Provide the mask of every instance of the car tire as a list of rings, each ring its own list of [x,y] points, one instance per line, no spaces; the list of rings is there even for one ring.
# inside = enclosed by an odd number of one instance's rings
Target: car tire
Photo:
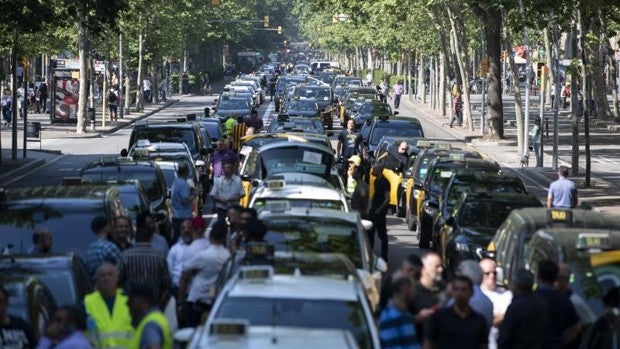
[[[417,231],[419,242],[419,248],[429,249],[431,246],[431,238],[430,234],[426,233],[425,233],[428,229],[423,228],[424,221],[420,220],[417,225]]]
[[[416,229],[416,221],[414,220],[410,211],[408,208],[405,208],[405,219],[407,226],[410,231],[415,231]]]

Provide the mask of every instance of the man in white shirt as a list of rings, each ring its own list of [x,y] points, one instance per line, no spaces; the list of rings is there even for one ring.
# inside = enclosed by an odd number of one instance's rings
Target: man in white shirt
[[[493,304],[493,325],[489,332],[489,349],[497,349],[497,340],[499,336],[499,327],[504,318],[506,311],[512,300],[512,292],[501,288],[497,286],[497,280],[496,263],[493,259],[487,258],[483,258],[479,263],[483,273],[483,279],[480,285],[481,291],[490,299]]]
[[[147,76],[143,81],[144,101],[147,102],[151,102],[151,82],[149,78]]]
[[[234,174],[234,163],[228,159],[223,162],[222,168],[223,170],[223,175],[215,178],[214,181],[213,187],[210,193],[215,203],[216,212],[219,220],[226,216],[228,207],[238,203],[241,198],[245,196],[245,193],[240,176]]]
[[[168,268],[170,272],[173,291],[172,294],[176,295],[178,290],[179,283],[184,263],[184,256],[186,251],[192,242],[191,220],[187,220],[182,223],[180,238],[170,249],[167,256],[167,260]]]
[[[218,275],[224,264],[230,256],[228,249],[224,245],[228,230],[226,223],[222,221],[218,221],[213,226],[209,236],[210,244],[208,248],[198,253],[190,260],[185,264],[180,280],[178,298],[183,299],[188,288],[187,285],[189,278],[193,280],[187,296],[186,306],[182,310],[187,312],[186,317],[189,326],[198,326],[202,321],[202,316],[205,311],[209,311],[214,300],[213,286],[215,285]]]

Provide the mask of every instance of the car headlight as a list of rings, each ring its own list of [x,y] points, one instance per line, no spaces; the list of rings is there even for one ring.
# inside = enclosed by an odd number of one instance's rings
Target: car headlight
[[[469,252],[469,246],[467,243],[461,242],[455,242],[455,250],[459,252]]]
[[[425,213],[426,213],[430,216],[435,216],[437,213],[437,209],[431,206],[427,205],[425,205],[424,209]]]

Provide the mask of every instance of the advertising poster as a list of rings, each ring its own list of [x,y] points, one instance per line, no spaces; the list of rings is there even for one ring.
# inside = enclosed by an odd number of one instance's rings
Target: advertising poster
[[[52,121],[61,122],[77,122],[77,118],[79,85],[79,81],[76,79],[68,77],[55,77],[54,82],[54,112],[52,116]]]

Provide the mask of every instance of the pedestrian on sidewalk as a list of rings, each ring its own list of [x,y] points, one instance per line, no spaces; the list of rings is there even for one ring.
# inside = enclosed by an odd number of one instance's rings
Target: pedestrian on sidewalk
[[[39,89],[39,94],[40,104],[44,113],[48,112],[47,108],[48,90],[48,85],[47,78],[40,84]]]
[[[578,198],[576,184],[567,178],[569,170],[567,166],[560,166],[558,173],[559,178],[550,185],[547,200],[547,206],[550,208],[574,208],[577,206]]]
[[[449,127],[452,128],[455,121],[456,121],[459,127],[462,126],[463,119],[462,116],[462,99],[461,94],[458,90],[454,95],[452,106],[452,116],[450,120]]]
[[[1,102],[3,118],[4,122],[3,121],[3,126],[8,126],[11,124],[12,118],[12,104],[11,91],[9,90],[5,90],[5,94],[2,98]]]
[[[151,82],[149,77],[148,76],[143,79],[144,102],[150,103],[151,101]]]
[[[109,112],[110,116],[110,122],[117,122],[118,116],[118,95],[115,86],[111,87],[108,93],[107,99]]]
[[[168,80],[167,76],[164,76],[161,82],[160,83],[160,97],[161,101],[165,103],[167,100]]]
[[[531,138],[531,149],[534,151],[536,159],[536,167],[542,167],[542,155],[540,151],[541,146],[542,136],[541,121],[539,117],[534,119],[534,124],[529,134]]]
[[[401,95],[403,94],[404,88],[402,80],[398,80],[393,89],[394,103],[394,109],[398,109],[400,104]]]

